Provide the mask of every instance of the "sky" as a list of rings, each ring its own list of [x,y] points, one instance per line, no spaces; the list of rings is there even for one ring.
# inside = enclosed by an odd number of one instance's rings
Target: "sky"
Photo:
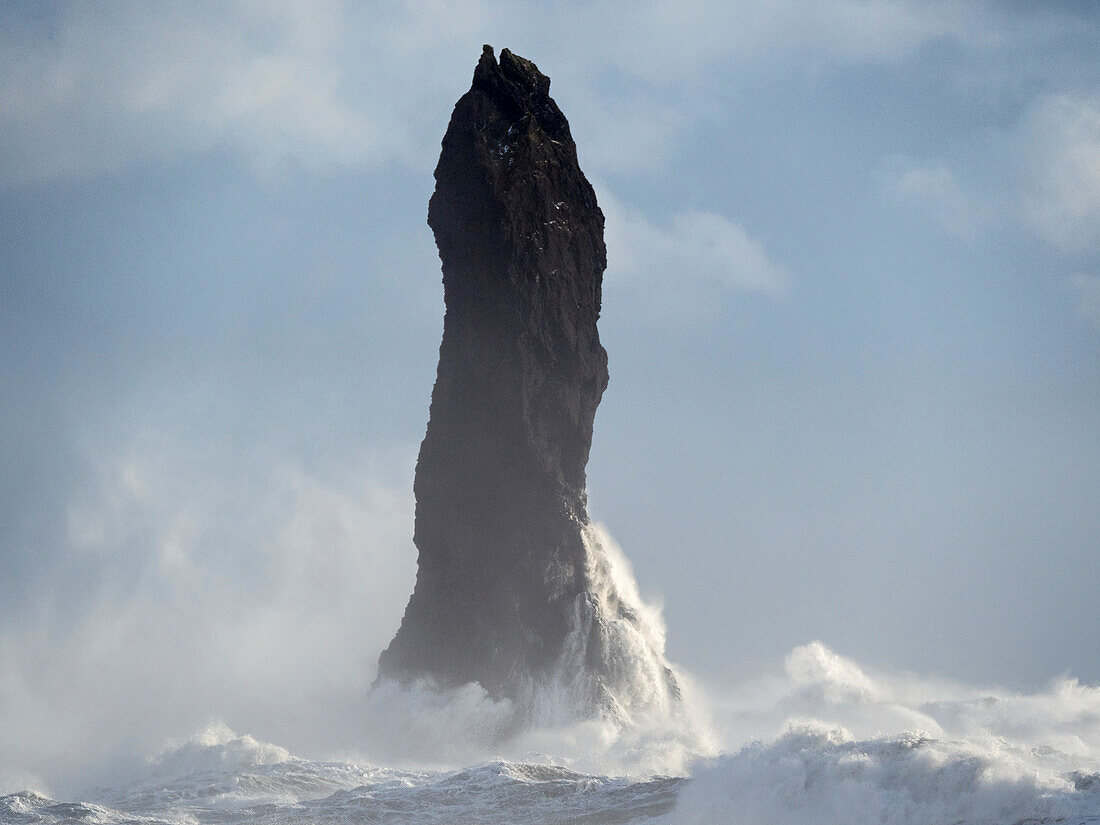
[[[363,694],[413,587],[412,468],[425,428],[444,311],[439,266],[425,216],[440,139],[485,42],[530,58],[548,75],[607,218],[608,259],[601,330],[612,379],[598,413],[589,470],[590,511],[626,550],[645,595],[663,600],[670,658],[702,681],[733,682],[775,669],[791,649],[813,640],[874,666],[1026,691],[1063,674],[1100,684],[1100,61],[1100,13],[1092,3],[874,1],[641,2],[629,13],[609,2],[7,3],[0,6],[0,696],[0,784],[17,782],[20,769],[135,753],[218,718],[294,749]]]

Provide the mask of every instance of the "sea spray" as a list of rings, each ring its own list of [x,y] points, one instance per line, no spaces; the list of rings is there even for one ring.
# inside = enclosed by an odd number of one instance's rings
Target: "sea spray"
[[[675,762],[684,752],[668,727],[645,727],[639,714],[630,728],[594,719],[565,726],[527,729],[523,735],[492,745],[477,737],[503,723],[511,711],[473,685],[451,691],[397,690],[372,694],[369,715],[347,720],[361,730],[364,752],[326,759],[304,758],[217,724],[155,757],[145,774],[80,796],[82,803],[60,803],[33,791],[0,797],[0,820],[58,825],[80,818],[107,823],[192,821],[215,825],[261,820],[272,823],[350,821],[404,823],[462,822],[495,823],[634,822],[667,825],[846,825],[873,821],[887,825],[1094,825],[1100,821],[1100,689],[1059,678],[1044,691],[1026,694],[875,671],[816,642],[792,649],[779,674],[735,684],[694,686],[689,695],[708,707],[708,730],[723,754]],[[451,748],[443,755],[429,753],[435,742],[426,741],[421,764],[406,746],[435,726]]]
[[[547,759],[581,770],[638,776],[685,773],[694,761],[717,752],[695,700],[691,679],[677,672],[665,656],[665,626],[660,607],[642,597],[625,553],[601,524],[587,523],[580,528],[584,541],[586,589],[576,597],[564,648],[548,678],[521,683],[515,700],[495,697],[475,682],[450,687],[425,677],[407,685],[383,678],[375,686],[366,702],[364,741],[386,760],[439,767],[463,764],[461,759]]]
[[[705,691],[716,736],[721,740],[725,755],[696,764],[668,822],[686,825],[720,822],[747,825],[848,825],[854,822],[878,822],[887,825],[1003,825],[1053,823],[1072,825],[1100,822],[1100,689],[1059,678],[1042,693],[1021,694],[1001,689],[981,689],[903,674],[877,673],[833,651],[818,641],[796,648],[785,658],[783,675]]]
[[[678,714],[682,696],[678,681],[665,655],[665,627],[660,608],[642,600],[627,557],[603,526],[588,523],[581,528],[585,549],[586,589],[575,597],[571,625],[557,669],[557,681],[573,704],[580,707],[597,707],[608,718],[628,724],[640,713]]]
[[[795,728],[772,743],[756,743],[697,770],[669,821],[682,825],[721,823],[752,825],[847,825],[872,821],[884,825],[942,825],[947,822],[974,825],[1004,825],[1048,822],[1079,823],[1100,821],[1100,794],[1087,790],[1063,756],[1026,749],[1007,742],[991,749],[972,742],[937,740],[915,732],[859,740],[843,729],[808,726]]]

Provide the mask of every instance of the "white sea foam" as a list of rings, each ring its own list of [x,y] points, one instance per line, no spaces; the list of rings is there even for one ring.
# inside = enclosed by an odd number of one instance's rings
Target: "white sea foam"
[[[828,824],[875,822],[891,825],[1007,825],[1046,822],[1100,822],[1100,689],[1058,679],[1043,693],[1023,695],[1001,690],[982,690],[904,675],[874,674],[816,642],[795,649],[786,658],[784,675],[715,694],[713,713],[728,753],[696,766],[669,823]]]
[[[573,626],[557,669],[557,680],[543,696],[539,714],[546,723],[575,719],[577,708],[598,707],[606,717],[629,726],[639,716],[678,715],[682,705],[676,677],[665,655],[666,632],[660,608],[642,599],[627,557],[602,525],[587,523],[582,531],[586,552],[587,592],[578,596],[574,607]]]
[[[593,527],[588,536],[591,597],[578,608],[576,628],[554,681],[544,686],[529,724],[517,729],[515,708],[473,684],[443,691],[423,682],[408,688],[384,682],[354,707],[341,706],[347,741],[360,743],[334,759],[303,758],[217,722],[186,741],[171,743],[136,775],[79,795],[80,803],[61,803],[33,790],[0,797],[0,823],[207,823],[271,822],[512,823],[617,822],[835,825],[874,822],[886,825],[973,825],[1100,824],[1100,689],[1062,678],[1040,693],[1024,694],[875,671],[814,642],[793,649],[776,675],[734,685],[695,686],[683,671],[669,680],[660,610],[641,598],[623,554],[604,531]],[[577,712],[593,694],[605,697],[604,714]],[[593,638],[601,639],[601,668],[590,669]]]
[[[694,711],[689,680],[678,673],[665,656],[666,630],[660,606],[642,598],[626,555],[602,525],[588,523],[582,531],[586,550],[587,591],[577,597],[571,631],[553,681],[540,687],[535,700],[534,726],[521,737],[526,742],[542,742],[544,748],[560,753],[564,746],[575,764],[582,764],[589,770],[605,769],[609,761],[617,771],[682,773],[693,760],[714,752],[709,737]],[[562,732],[568,733],[568,743],[562,741]],[[599,712],[592,718],[593,707]]]
[[[724,753],[685,766],[690,780],[613,776],[659,763],[682,749],[683,738],[659,723],[647,728],[642,715],[617,729],[608,718],[532,730],[498,741],[510,755],[490,759],[487,733],[499,736],[510,710],[472,686],[453,692],[384,690],[372,696],[373,727],[363,728],[366,741],[389,725],[388,751],[399,753],[395,742],[428,736],[419,755],[444,746],[439,762],[465,759],[476,764],[455,770],[379,768],[359,759],[307,760],[218,724],[158,755],[135,782],[82,795],[83,802],[61,804],[32,791],[0,798],[0,821],[58,823],[77,821],[156,823],[198,821],[214,825],[262,819],[274,823],[335,821],[526,823],[649,821],[655,824],[830,825],[875,822],[891,825],[1016,825],[1100,823],[1100,689],[1061,679],[1035,695],[979,689],[870,670],[816,642],[792,650],[781,675],[722,689],[695,692],[709,704],[712,736],[721,737]],[[415,762],[418,754],[406,750],[405,761]]]
[[[676,672],[665,656],[665,628],[660,608],[642,598],[624,553],[601,525],[584,525],[588,589],[575,599],[572,630],[549,680],[532,683],[516,703],[491,698],[478,684],[443,690],[424,680],[406,688],[390,681],[375,686],[367,700],[364,724],[368,732],[366,753],[392,763],[426,765],[437,768],[463,764],[462,759],[552,760],[579,770],[626,775],[683,774],[694,761],[716,752],[693,707],[691,681]]]
[[[41,794],[26,792],[0,797],[0,822],[43,823],[97,822],[107,824],[140,822],[155,825],[184,822],[233,823],[261,821],[273,823],[331,822],[444,823],[561,823],[581,821],[623,822],[668,812],[683,779],[659,778],[640,781],[579,773],[556,765],[495,760],[452,771],[406,771],[368,767],[345,761],[313,761],[292,756],[282,749],[215,725],[188,741],[171,747],[153,761],[145,775],[121,788],[92,791],[82,803],[60,803]]]
[[[974,825],[1008,825],[1016,823],[1100,821],[1100,792],[1090,789],[1095,780],[1072,770],[1072,763],[1056,752],[1021,748],[1006,741],[991,749],[969,741],[944,741],[912,733],[859,740],[840,728],[805,727],[792,730],[775,742],[754,744],[697,770],[669,821],[682,824],[711,823],[843,825],[870,822],[886,825],[942,825],[947,822]]]

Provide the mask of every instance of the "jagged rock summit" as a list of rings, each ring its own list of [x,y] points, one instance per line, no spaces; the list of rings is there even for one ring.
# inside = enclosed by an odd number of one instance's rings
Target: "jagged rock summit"
[[[591,534],[586,506],[585,477],[595,412],[608,382],[607,357],[597,330],[606,257],[602,216],[593,189],[581,171],[567,120],[549,94],[550,80],[531,62],[502,49],[499,62],[486,45],[468,91],[457,103],[442,144],[428,216],[441,257],[446,313],[430,418],[416,468],[415,543],[419,551],[417,581],[398,633],[379,659],[379,677],[408,682],[426,677],[443,686],[478,682],[491,694],[529,707],[549,685],[567,683],[576,702],[596,708],[614,707],[640,665],[630,647],[647,633],[631,604],[616,591],[608,561]],[[658,649],[644,665],[674,695],[675,681]]]

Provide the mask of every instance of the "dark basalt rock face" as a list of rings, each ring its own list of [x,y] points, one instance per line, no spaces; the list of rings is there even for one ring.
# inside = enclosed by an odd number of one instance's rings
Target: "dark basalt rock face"
[[[442,261],[446,314],[430,419],[417,464],[415,541],[419,554],[417,582],[398,633],[379,661],[380,676],[407,682],[425,676],[445,685],[477,681],[493,695],[518,698],[551,673],[561,656],[589,582],[583,531],[587,523],[585,475],[596,409],[608,381],[607,358],[597,331],[605,257],[604,219],[591,186],[582,173],[566,119],[549,95],[550,80],[532,63],[503,49],[498,63],[488,45],[476,68],[471,89],[458,101],[443,141],[428,217]]]

